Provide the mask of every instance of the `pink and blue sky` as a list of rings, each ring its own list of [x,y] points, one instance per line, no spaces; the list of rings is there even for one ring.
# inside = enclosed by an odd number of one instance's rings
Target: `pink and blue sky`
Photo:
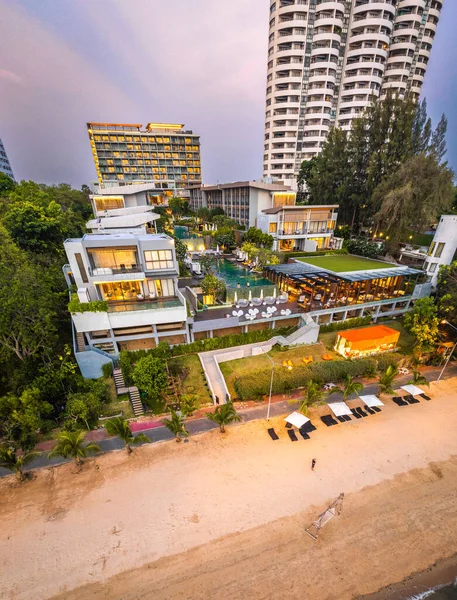
[[[68,182],[77,187],[96,178],[85,125],[89,121],[146,123],[150,121],[181,122],[201,135],[203,178],[205,183],[260,178],[262,163],[268,16],[269,0],[167,0],[0,0],[0,132],[17,178],[49,183]],[[444,0],[444,7],[423,90],[429,106],[429,113],[436,122],[444,111],[449,119],[448,140],[448,161],[457,169],[457,37],[455,31],[457,20],[457,0]]]

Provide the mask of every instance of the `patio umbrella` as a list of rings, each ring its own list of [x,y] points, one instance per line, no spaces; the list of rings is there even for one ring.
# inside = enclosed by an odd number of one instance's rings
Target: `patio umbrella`
[[[217,244],[217,250],[216,248],[218,254],[220,251],[219,244]]]
[[[275,286],[273,293],[273,297],[276,298],[277,294],[277,291]]]
[[[263,287],[260,292],[260,299],[262,299],[263,301],[264,296],[263,291]]]
[[[235,291],[234,296],[234,302],[237,303],[238,299],[237,291]]]
[[[419,395],[424,393],[423,390],[422,390],[414,385],[410,385],[412,384],[409,385],[401,386],[401,390],[402,389],[413,396]]]
[[[252,300],[252,290],[249,290],[249,294],[248,299],[250,303]]]
[[[306,417],[300,413],[296,412],[293,412],[284,419],[286,422],[291,424],[298,428],[300,428],[310,420]]]

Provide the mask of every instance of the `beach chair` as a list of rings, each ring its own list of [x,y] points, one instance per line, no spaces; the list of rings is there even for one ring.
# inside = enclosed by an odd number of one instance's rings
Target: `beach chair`
[[[338,416],[335,418],[338,418],[336,419],[342,423],[346,422],[345,421],[344,417],[342,416]]]
[[[394,403],[398,405],[399,406],[403,406],[408,405],[408,403],[404,401],[401,397],[393,397],[392,399]]]
[[[333,425],[330,421],[329,419],[329,415],[324,416],[320,417],[322,422],[328,427],[329,427]]]
[[[302,436],[304,440],[306,440],[310,439],[310,437],[308,433],[303,430],[303,428],[299,429],[300,436]]]
[[[381,409],[379,407],[375,406],[371,408],[373,409],[372,410],[376,412],[377,413],[381,412]]]
[[[368,405],[364,405],[363,409],[369,413],[369,414],[374,415],[375,413],[375,412],[372,408],[367,406]]]
[[[268,431],[268,433],[272,440],[278,440],[279,438],[279,437],[276,433],[274,429],[275,428],[269,428]]]
[[[338,420],[337,422],[330,414],[329,416],[329,421],[332,425],[336,425],[338,424]]]
[[[357,419],[363,418],[362,417],[357,411],[355,408],[351,408],[352,415],[353,414],[356,418]]]
[[[309,433],[316,430],[316,428],[312,423],[310,420],[301,427],[301,430],[306,432]]]
[[[419,396],[427,401],[429,401],[432,399],[429,396],[424,393],[420,394],[419,395]]]
[[[290,423],[286,423],[285,427],[287,428],[285,429],[289,429],[292,428],[293,425]]]
[[[367,417],[368,415],[361,407],[357,407],[356,410],[362,417]]]
[[[289,429],[287,432],[291,441],[293,442],[298,441],[298,439],[294,431]]]
[[[344,415],[343,417],[345,421],[350,421],[353,419],[348,415]]]
[[[420,403],[420,400],[412,396],[410,396],[409,400],[407,400],[411,403],[409,404],[413,404]]]

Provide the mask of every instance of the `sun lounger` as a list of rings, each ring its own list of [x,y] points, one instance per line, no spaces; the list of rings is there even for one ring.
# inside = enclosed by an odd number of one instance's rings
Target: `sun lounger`
[[[337,416],[338,421],[341,421],[339,422],[343,423],[345,422],[345,418],[344,420],[343,416]]]
[[[369,414],[374,415],[375,413],[375,411],[371,408],[365,405],[364,405],[363,409],[369,413]]]
[[[350,421],[353,419],[348,415],[343,415],[344,420],[346,421]]]
[[[302,436],[304,440],[310,439],[310,438],[309,434],[304,431],[302,427],[299,431],[300,435]]]
[[[352,414],[357,418],[355,419],[359,419],[362,418],[360,414],[359,414],[355,408],[352,408],[351,410]]]
[[[272,440],[278,440],[279,438],[279,437],[276,433],[273,427],[268,429],[268,434],[269,434]]]
[[[432,400],[431,399],[429,396],[424,393],[418,395],[420,396],[420,397],[428,401]]]
[[[330,416],[328,415],[326,416],[321,417],[321,421],[328,427],[330,427],[334,425]]]
[[[420,400],[412,396],[407,400],[411,403],[409,404],[413,404],[420,403]]]
[[[294,431],[289,429],[287,432],[291,441],[298,441],[298,439]]]
[[[362,417],[367,417],[368,415],[361,407],[357,407],[356,410]]]
[[[373,411],[375,411],[377,413],[381,412],[381,409],[379,407],[375,406],[374,406],[372,407],[371,407]]]
[[[304,424],[300,429],[308,433],[312,433],[311,432],[316,430],[316,427],[311,423],[313,422],[309,421],[308,422]]]
[[[292,428],[293,425],[290,423],[286,423],[285,427],[288,429]]]
[[[399,406],[406,406],[409,404],[401,397],[393,397],[392,399],[394,403],[395,403]]]
[[[329,416],[329,422],[333,425],[337,425],[338,423],[330,414]]]

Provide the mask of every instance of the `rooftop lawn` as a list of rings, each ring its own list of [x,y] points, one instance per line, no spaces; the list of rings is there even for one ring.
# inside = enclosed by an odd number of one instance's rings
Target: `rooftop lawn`
[[[319,268],[326,269],[336,273],[341,272],[362,271],[366,270],[385,269],[395,265],[353,255],[328,255],[330,256],[314,257],[309,257],[297,258],[296,260],[315,266]]]

